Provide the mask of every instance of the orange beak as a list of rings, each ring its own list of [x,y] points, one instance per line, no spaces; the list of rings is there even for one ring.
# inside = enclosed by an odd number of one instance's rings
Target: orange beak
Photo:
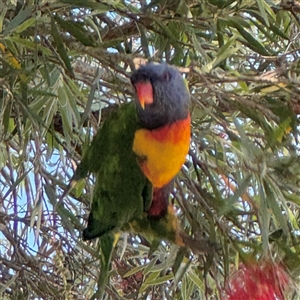
[[[135,87],[137,92],[137,96],[142,109],[145,109],[145,105],[149,105],[153,103],[153,88],[151,83],[147,81],[148,82],[139,82],[135,84]]]

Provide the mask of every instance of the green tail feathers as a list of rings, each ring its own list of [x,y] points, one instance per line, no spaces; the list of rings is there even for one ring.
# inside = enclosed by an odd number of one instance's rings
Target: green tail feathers
[[[105,291],[105,287],[108,281],[109,277],[109,273],[111,269],[111,261],[114,248],[115,245],[118,237],[111,232],[108,233],[103,235],[102,236],[100,242],[100,258],[101,266],[100,275],[98,281],[98,290],[96,294],[97,298],[98,299],[102,299]]]

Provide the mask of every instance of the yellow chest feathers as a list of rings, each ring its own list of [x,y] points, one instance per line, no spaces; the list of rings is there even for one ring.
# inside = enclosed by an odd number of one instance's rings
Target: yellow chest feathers
[[[189,149],[190,139],[190,116],[186,119],[177,121],[172,124],[153,130],[139,129],[141,130],[136,131],[133,146],[133,151],[138,155],[138,162],[143,172],[152,184],[155,187],[159,188],[165,185],[173,179],[179,171],[184,163]]]

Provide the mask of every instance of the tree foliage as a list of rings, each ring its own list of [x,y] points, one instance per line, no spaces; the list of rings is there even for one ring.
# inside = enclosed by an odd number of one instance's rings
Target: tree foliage
[[[81,233],[87,222],[94,178],[78,184],[68,197],[58,202],[93,135],[112,107],[132,100],[133,92],[129,79],[130,74],[138,65],[147,61],[165,62],[178,66],[186,78],[192,98],[192,136],[189,156],[176,181],[176,186],[171,196],[184,229],[191,236],[207,238],[217,246],[214,252],[194,253],[163,242],[154,250],[146,237],[123,233],[113,256],[111,279],[106,288],[107,298],[174,299],[220,299],[227,279],[240,262],[266,260],[284,265],[293,279],[294,288],[300,274],[299,218],[300,192],[299,188],[300,172],[298,115],[300,111],[300,3],[296,1],[217,1],[213,0],[95,1],[91,0],[33,1],[11,0],[1,4],[0,13],[0,200],[0,273],[1,277],[0,294],[4,299],[85,299],[93,297],[99,276],[99,262],[98,239],[88,243],[82,242]],[[292,287],[285,299],[297,298]]]

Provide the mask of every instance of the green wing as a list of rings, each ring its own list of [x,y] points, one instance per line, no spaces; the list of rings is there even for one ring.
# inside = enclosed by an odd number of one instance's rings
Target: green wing
[[[112,230],[119,230],[128,222],[132,219],[143,214],[145,205],[150,205],[152,194],[152,187],[140,169],[137,163],[135,154],[132,150],[134,135],[138,125],[134,104],[130,103],[122,106],[108,117],[94,139],[86,156],[83,160],[84,165],[88,162],[89,167],[88,170],[94,172],[96,176],[96,182],[93,197],[91,210],[88,222],[88,226],[83,233],[83,237],[85,240],[94,238]],[[79,167],[81,175],[86,172],[87,167],[81,168]]]

